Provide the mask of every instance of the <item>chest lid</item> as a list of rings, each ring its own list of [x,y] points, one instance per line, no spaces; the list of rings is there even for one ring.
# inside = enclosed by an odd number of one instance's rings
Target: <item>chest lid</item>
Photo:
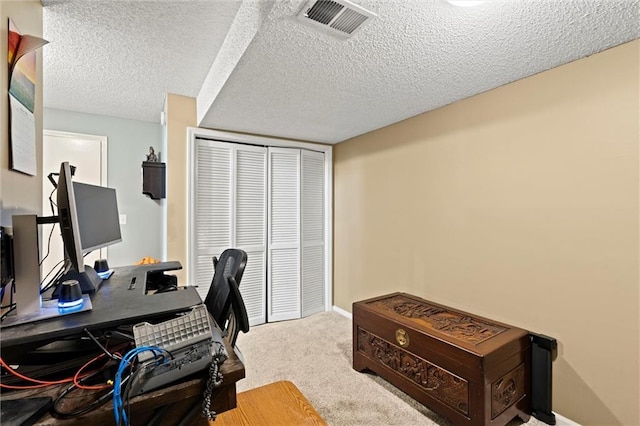
[[[521,350],[528,345],[528,331],[422,299],[405,293],[395,293],[354,303],[354,307],[358,306],[364,310],[371,311],[394,322],[419,331],[431,337],[448,343],[480,357],[484,357],[504,351],[513,353]]]

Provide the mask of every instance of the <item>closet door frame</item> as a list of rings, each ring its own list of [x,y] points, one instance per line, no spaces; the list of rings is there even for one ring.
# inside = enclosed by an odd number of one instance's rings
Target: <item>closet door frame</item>
[[[300,148],[324,153],[324,178],[325,186],[324,201],[325,225],[324,234],[325,240],[324,253],[325,263],[324,267],[325,311],[332,311],[332,264],[333,242],[332,235],[333,225],[332,221],[333,215],[333,181],[332,146],[306,142],[300,142],[268,137],[250,135],[198,128],[189,127],[187,130],[188,186],[187,190],[189,210],[188,220],[192,221],[191,208],[194,204],[195,190],[194,174],[195,162],[195,138],[209,139],[224,142],[230,142],[269,147]],[[191,253],[192,241],[190,235],[187,235],[187,265],[192,264]],[[187,282],[191,283],[193,278],[191,268],[187,267]]]

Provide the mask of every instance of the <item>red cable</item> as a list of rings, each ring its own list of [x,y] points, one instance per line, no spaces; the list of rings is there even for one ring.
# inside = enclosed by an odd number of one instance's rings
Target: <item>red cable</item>
[[[18,372],[13,369],[0,357],[0,364],[8,370],[12,374],[24,380],[44,385],[51,385],[67,383],[73,381],[73,377],[57,381],[44,381],[27,377]],[[4,386],[9,386],[7,385],[1,385]]]
[[[85,386],[79,383],[78,380],[80,374],[84,368],[96,361],[105,356],[106,354],[102,353],[84,364],[76,373],[73,378],[74,383],[78,389],[91,390],[98,390],[105,389],[111,387],[108,384],[104,385]]]
[[[30,389],[46,387],[47,386],[72,382],[80,389],[98,390],[110,387],[110,385],[85,386],[80,384],[77,380],[83,378],[97,370],[95,370],[80,377],[80,372],[89,365],[104,356],[106,355],[103,353],[84,364],[73,377],[68,378],[56,381],[44,381],[27,377],[18,372],[13,369],[0,357],[0,365],[6,368],[8,372],[22,379],[30,382],[37,383],[37,385],[31,385],[19,386],[7,385],[0,382],[0,387],[10,389]],[[121,355],[117,352],[115,352],[116,355]]]
[[[46,387],[51,385],[48,385],[44,384],[25,386],[18,386],[8,385],[0,383],[0,387],[2,388],[13,389],[23,390],[24,389],[33,389],[42,388]]]

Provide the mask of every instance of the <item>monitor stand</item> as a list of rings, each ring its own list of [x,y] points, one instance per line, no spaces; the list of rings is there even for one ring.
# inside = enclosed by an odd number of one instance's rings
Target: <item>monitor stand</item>
[[[98,290],[103,280],[91,266],[85,264],[83,273],[79,273],[73,269],[68,270],[59,280],[56,288],[52,296],[57,298],[61,283],[68,280],[77,280],[79,283],[83,294],[92,293]]]
[[[34,215],[12,215],[14,260],[15,309],[2,319],[0,328],[43,320],[49,318],[91,310],[92,306],[89,296],[83,296],[83,304],[73,308],[58,309],[57,300],[42,301],[40,293],[40,271],[38,245],[38,217]],[[82,274],[77,274],[84,293],[96,291],[101,281],[92,267],[90,271],[86,271]]]

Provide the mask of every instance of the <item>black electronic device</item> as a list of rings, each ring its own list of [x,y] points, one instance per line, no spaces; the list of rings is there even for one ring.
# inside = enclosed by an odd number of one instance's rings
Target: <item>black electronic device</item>
[[[0,227],[0,281],[1,285],[0,290],[0,300],[2,303],[3,312],[0,319],[4,319],[7,315],[15,309],[13,290],[14,271],[13,254],[13,242],[12,237],[7,231],[6,227]],[[10,294],[5,300],[5,293]]]
[[[121,241],[121,235],[115,189],[74,182],[72,182],[72,174],[71,167],[68,162],[62,162],[60,169],[57,190],[57,197],[58,215],[65,254],[65,272],[59,282],[70,280],[77,280],[83,293],[91,293],[97,290],[103,280],[92,267],[83,263],[83,255],[92,250],[110,245]],[[53,294],[56,298],[60,290],[56,289]]]
[[[165,274],[164,271],[148,271],[146,277],[145,294],[165,293],[171,291],[178,291],[177,282],[177,276],[172,274]]]
[[[77,182],[73,182],[73,187],[76,206],[81,247],[83,253],[87,253],[91,251],[117,243],[122,241],[116,193],[115,189],[107,187],[93,185]]]
[[[552,362],[554,353],[557,349],[557,342],[555,338],[535,333],[530,333],[531,345],[531,405],[532,415],[538,419],[550,425],[556,425],[555,415],[552,410]]]
[[[13,271],[14,267],[13,260],[13,243],[12,238],[5,227],[0,227],[0,268],[1,286],[4,287],[13,280]]]
[[[35,398],[12,399],[3,399],[1,406],[0,404],[2,423],[8,425],[13,425],[28,426],[32,425],[38,420],[50,409],[53,404],[51,397],[33,397]]]

